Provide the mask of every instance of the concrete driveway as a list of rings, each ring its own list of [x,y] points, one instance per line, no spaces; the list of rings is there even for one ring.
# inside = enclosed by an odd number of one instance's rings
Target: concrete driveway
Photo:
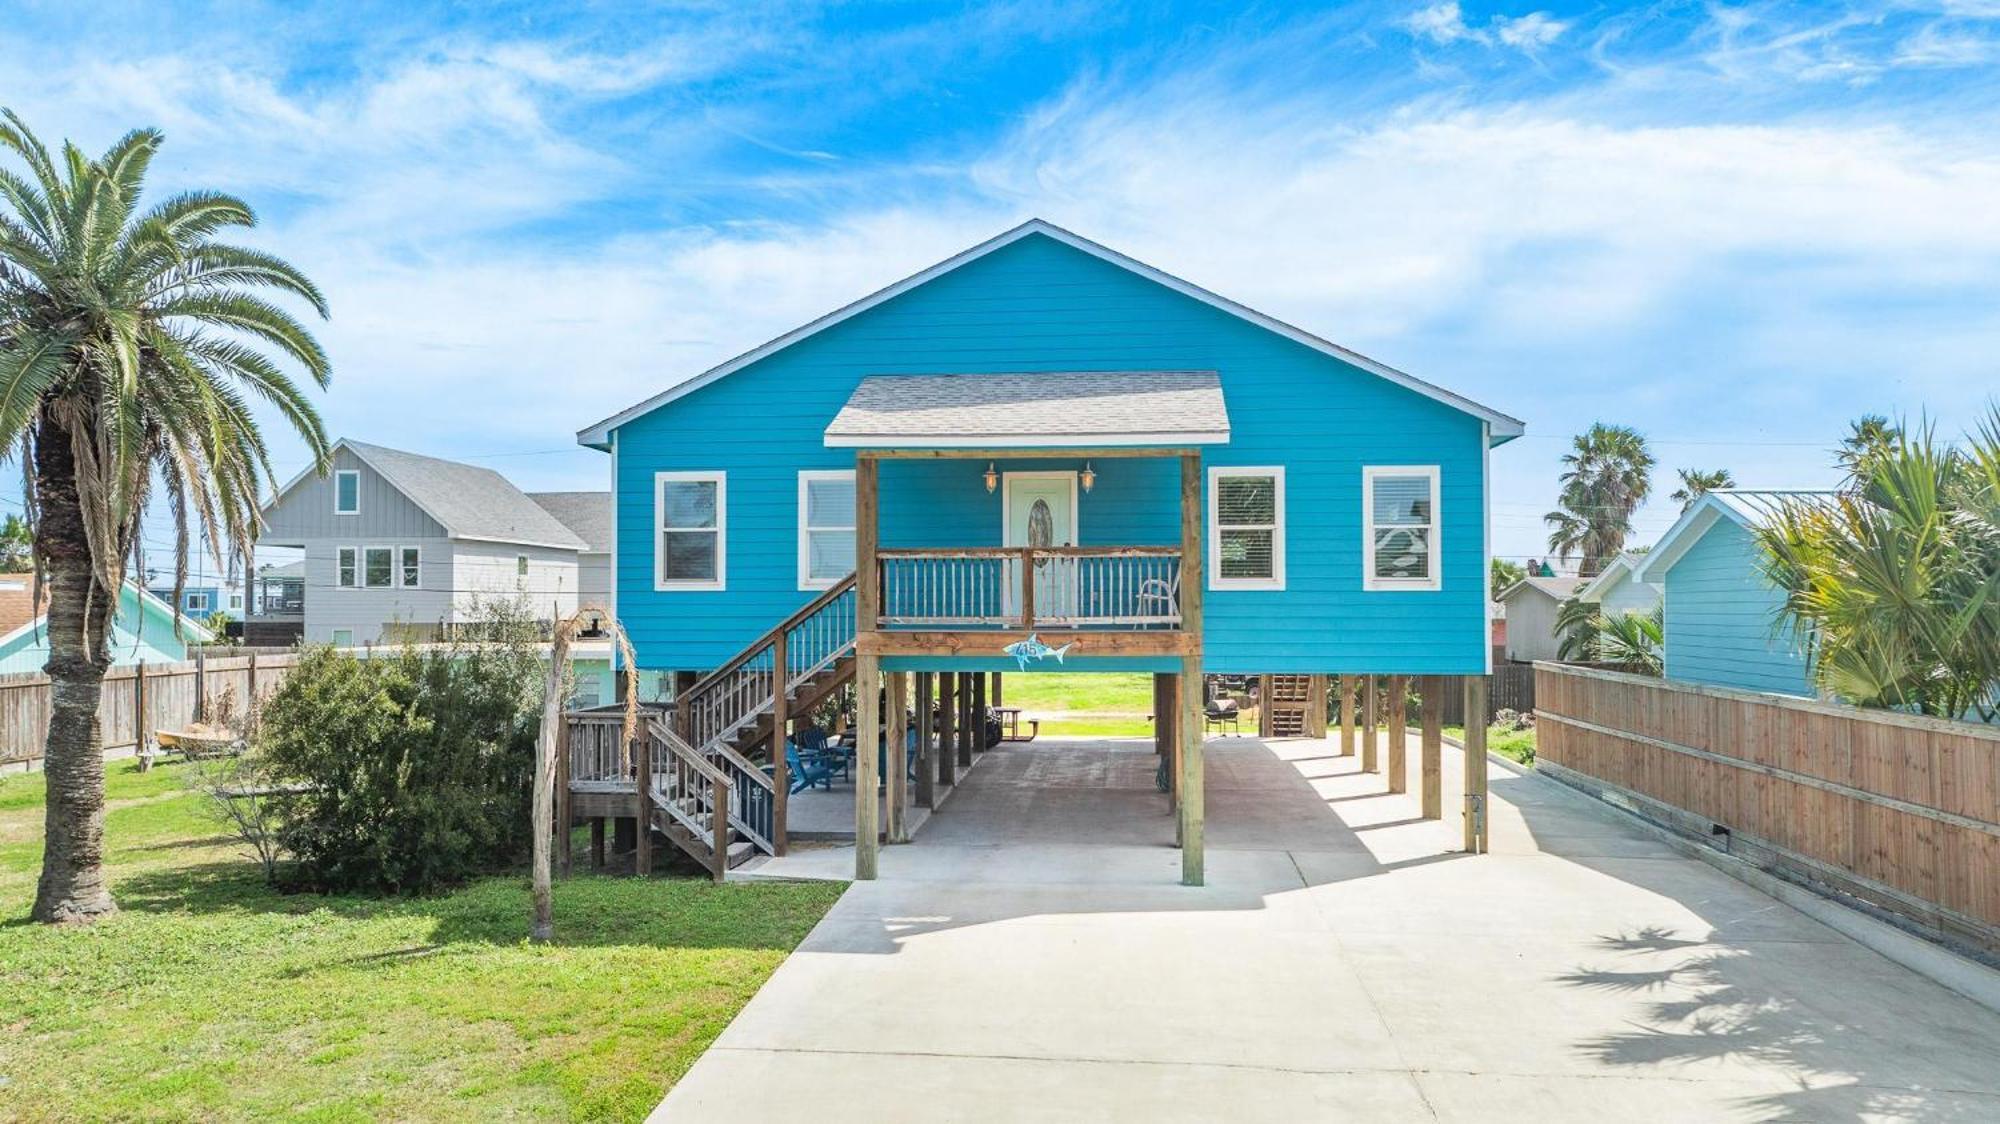
[[[1208,744],[1209,887],[1180,888],[1170,819],[1153,787],[1150,747],[1140,742],[1041,742],[992,750],[912,845],[885,849],[879,882],[855,884],[658,1109],[659,1120],[1477,1120],[1481,1121],[2000,1120],[2000,1017],[1622,823],[1614,813],[1549,781],[1495,769],[1492,854],[1457,855],[1456,751],[1447,749],[1446,821],[1421,821],[1413,797],[1393,796],[1322,742],[1225,738]],[[764,875],[845,877],[852,851],[829,846],[765,865]]]

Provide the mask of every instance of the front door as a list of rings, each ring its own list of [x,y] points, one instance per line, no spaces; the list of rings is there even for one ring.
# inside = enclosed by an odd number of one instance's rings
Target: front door
[[[1065,547],[1077,545],[1076,474],[1071,472],[1026,472],[1005,474],[1003,545],[1010,547]],[[1043,559],[1035,564],[1035,615],[1038,619],[1074,616],[1077,584],[1074,559]],[[1019,562],[1007,563],[1007,582],[1004,598],[1009,617],[1019,613],[1021,577]]]

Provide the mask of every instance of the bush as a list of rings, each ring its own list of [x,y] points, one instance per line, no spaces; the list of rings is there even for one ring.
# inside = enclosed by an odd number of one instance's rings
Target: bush
[[[263,770],[286,785],[272,800],[283,846],[296,860],[294,872],[300,888],[400,893],[422,892],[521,861],[530,844],[529,793],[543,672],[540,656],[517,630],[498,642],[465,643],[363,659],[325,647],[309,650],[262,710],[256,748]]]

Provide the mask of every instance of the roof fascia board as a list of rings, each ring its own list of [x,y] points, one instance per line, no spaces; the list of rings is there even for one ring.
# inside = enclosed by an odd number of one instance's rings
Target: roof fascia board
[[[1496,445],[1521,435],[1525,423],[1336,344],[1042,220],[1033,219],[825,315],[678,384],[578,432],[579,445],[606,450],[612,430],[655,409],[694,392],[776,352],[1032,234],[1039,233],[1306,346],[1488,422],[1491,427],[1489,441]]]
[[[1663,585],[1667,571],[1719,520],[1725,518],[1747,527],[1747,522],[1737,512],[1711,495],[1704,495],[1701,500],[1687,510],[1645,556],[1634,573],[1635,578],[1648,584]]]
[[[824,435],[824,446],[831,448],[921,449],[994,448],[1076,448],[1172,446],[1228,444],[1230,437],[1228,430],[1184,433],[1051,434],[968,435],[943,437],[932,435]]]

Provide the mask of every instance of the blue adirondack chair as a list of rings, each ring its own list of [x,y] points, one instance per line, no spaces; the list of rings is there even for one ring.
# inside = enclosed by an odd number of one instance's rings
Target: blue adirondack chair
[[[788,739],[786,745],[787,764],[790,775],[789,792],[796,794],[813,787],[820,787],[831,790],[834,778],[844,770],[845,760],[837,756],[828,754],[825,733],[816,729],[801,731],[797,740]]]

